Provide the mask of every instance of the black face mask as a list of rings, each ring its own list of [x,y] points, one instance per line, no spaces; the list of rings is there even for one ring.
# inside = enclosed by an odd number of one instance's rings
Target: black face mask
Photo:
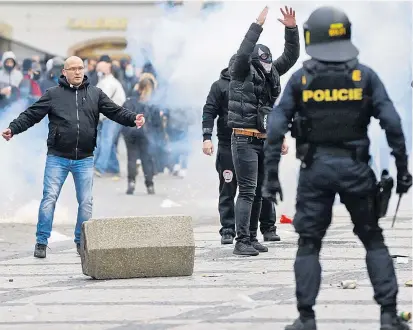
[[[12,71],[14,67],[14,65],[10,66],[11,65],[4,65],[4,69],[10,73]]]
[[[33,78],[31,78],[35,81],[39,80],[41,76],[39,72],[34,72],[33,74]]]

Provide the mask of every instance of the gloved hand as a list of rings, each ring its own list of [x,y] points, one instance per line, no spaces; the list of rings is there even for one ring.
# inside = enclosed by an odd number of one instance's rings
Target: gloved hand
[[[278,173],[277,175],[271,176],[269,179],[265,180],[262,190],[262,197],[271,201],[278,205],[277,195],[278,193],[279,200],[283,202],[283,195],[280,183],[278,177]]]
[[[407,193],[410,188],[412,185],[412,176],[408,171],[407,169],[401,170],[403,171],[398,170],[397,178],[397,182],[396,193],[398,194],[402,194]]]

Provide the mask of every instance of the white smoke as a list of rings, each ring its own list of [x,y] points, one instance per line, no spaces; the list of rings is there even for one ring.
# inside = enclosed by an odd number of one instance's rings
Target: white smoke
[[[27,131],[21,134],[15,136],[8,142],[0,141],[0,152],[1,156],[0,169],[0,181],[2,184],[2,188],[0,192],[0,222],[21,223],[27,223],[36,224],[39,206],[42,194],[42,187],[46,154],[47,150],[46,146],[47,132],[47,119],[44,120]],[[9,123],[28,107],[28,101],[18,101],[9,107],[1,110],[0,117],[0,123],[1,131],[8,127]],[[68,209],[62,206],[63,203],[58,203],[56,210],[56,223],[68,222]]]
[[[284,26],[276,19],[282,17],[279,8],[287,3],[275,1],[266,2],[223,2],[221,9],[206,15],[200,13],[200,2],[185,1],[183,7],[177,9],[154,22],[153,30],[137,36],[135,32],[139,22],[130,26],[130,52],[136,61],[142,60],[140,48],[143,44],[150,46],[150,58],[159,74],[168,81],[168,92],[161,100],[161,104],[190,108],[195,111],[199,117],[211,84],[219,78],[220,71],[227,66],[229,59],[237,50],[250,24],[254,22],[265,5],[269,5],[270,10],[259,42],[269,46],[275,58],[282,54],[284,42]],[[353,2],[309,1],[288,3],[296,10],[297,23],[300,30],[301,55],[296,65],[281,79],[284,87],[292,73],[298,69],[307,57],[302,40],[302,26],[312,11],[318,7],[326,5],[335,6],[344,10],[348,15],[352,23],[353,41],[360,51],[360,61],[374,69],[387,87],[388,92],[402,118],[410,149],[411,146],[411,84],[412,33],[411,29],[412,19],[411,3],[394,1],[378,2]],[[293,141],[289,140],[292,152],[282,160],[281,179],[285,190],[285,203],[281,207],[282,211],[292,216],[294,208],[295,190],[299,163],[295,160]],[[372,124],[370,130],[376,172],[394,163],[390,156],[384,136],[376,123]],[[200,148],[201,140],[201,130],[198,126],[192,139],[200,142],[196,146]],[[216,175],[211,167],[211,177]]]
[[[281,15],[279,8],[283,3],[274,1],[270,2],[224,2],[221,10],[207,14],[200,14],[200,2],[185,2],[183,8],[153,22],[152,27],[144,34],[136,35],[140,21],[130,25],[129,51],[139,64],[143,64],[142,46],[148,47],[150,59],[161,77],[168,81],[169,90],[162,100],[163,105],[191,108],[200,121],[202,108],[212,83],[219,78],[220,71],[226,67],[230,58],[237,50],[249,26],[257,17],[264,6],[270,4],[270,11],[259,42],[268,45],[275,57],[282,54],[284,41],[283,27],[277,20]],[[348,14],[353,25],[353,41],[360,50],[360,60],[378,72],[398,110],[405,125],[405,132],[411,145],[411,89],[412,74],[411,70],[412,48],[412,4],[407,2],[387,1],[389,2],[334,2],[334,6],[340,7]],[[0,141],[0,180],[2,187],[0,194],[0,218],[20,222],[37,223],[38,204],[42,193],[42,184],[46,150],[47,129],[45,120],[28,131],[15,137],[9,142]],[[281,180],[283,185],[285,202],[278,208],[278,212],[293,216],[298,165],[294,153],[294,141],[289,141],[291,149],[289,155],[284,157],[281,163]],[[371,131],[373,145],[372,149],[378,169],[389,159],[384,134],[375,127]],[[289,3],[296,11],[301,41],[303,23],[314,9],[333,2],[323,2],[293,2]],[[0,114],[0,128],[4,129],[27,105],[19,103],[15,105],[4,114]],[[298,69],[307,57],[302,43],[301,57],[297,63],[282,79],[283,87],[293,71]],[[195,144],[199,151],[201,147],[201,127],[196,125],[193,135],[189,137]],[[58,206],[56,213],[56,220],[67,220],[67,209]],[[69,191],[75,205],[72,180],[68,179],[63,189]],[[210,180],[216,180],[215,170],[211,165]],[[391,157],[390,164],[394,164]]]

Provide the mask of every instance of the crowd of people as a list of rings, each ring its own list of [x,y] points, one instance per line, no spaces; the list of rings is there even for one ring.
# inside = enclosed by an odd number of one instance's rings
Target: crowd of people
[[[111,58],[107,54],[97,58],[90,58],[84,59],[84,70],[90,85],[98,87],[114,102],[118,105],[127,107],[138,114],[143,114],[147,120],[145,127],[139,130],[123,127],[101,115],[99,121],[94,164],[96,177],[111,177],[115,179],[119,178],[121,171],[118,158],[118,140],[123,135],[127,151],[127,194],[134,194],[135,180],[140,168],[142,169],[148,194],[155,194],[154,177],[159,173],[166,171],[177,177],[185,177],[189,150],[185,142],[190,124],[186,116],[182,116],[180,109],[171,109],[166,106],[160,106],[152,102],[156,94],[165,91],[165,84],[160,81],[152,64],[148,61],[141,67],[134,65],[130,59],[124,58],[119,61]],[[55,57],[43,63],[38,55],[19,61],[13,52],[7,51],[2,55],[0,65],[0,115],[6,113],[14,103],[22,99],[28,100],[30,104],[39,99],[49,88],[59,85],[59,78],[64,67],[64,58]]]

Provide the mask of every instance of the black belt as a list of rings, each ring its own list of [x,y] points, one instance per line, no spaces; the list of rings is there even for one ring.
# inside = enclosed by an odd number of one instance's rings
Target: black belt
[[[337,147],[327,146],[316,146],[315,149],[315,153],[321,153],[339,157],[349,157],[355,159],[357,159],[357,154],[356,149],[349,149]]]

